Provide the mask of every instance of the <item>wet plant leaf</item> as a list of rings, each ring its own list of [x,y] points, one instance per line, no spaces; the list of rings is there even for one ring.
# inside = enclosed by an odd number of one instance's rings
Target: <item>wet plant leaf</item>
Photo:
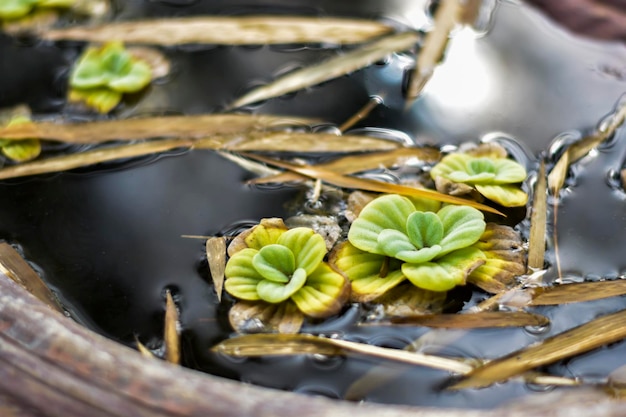
[[[540,343],[512,353],[475,369],[450,388],[455,389],[481,388],[514,377],[534,368],[546,365],[556,361],[578,355],[599,347],[622,340],[626,337],[626,310],[604,316],[545,340]]]
[[[122,100],[122,93],[105,88],[81,89],[74,88],[69,90],[68,97],[68,101],[75,103],[82,103],[102,114],[110,113]]]
[[[57,298],[40,277],[13,247],[4,242],[0,242],[0,271],[48,306],[57,311],[63,314],[63,310]]]
[[[179,318],[178,311],[171,294],[169,290],[166,293],[166,306],[164,332],[165,354],[167,362],[176,364],[180,364],[180,336],[178,330],[178,322]]]
[[[226,242],[224,237],[213,237],[208,239],[205,246],[208,263],[212,279],[219,302],[221,300],[224,280],[225,278],[224,272],[226,263]]]
[[[325,338],[304,334],[285,335],[267,334],[250,334],[228,339],[210,349],[215,352],[235,356],[267,356],[313,354],[338,355],[355,354],[443,370],[454,373],[465,374],[473,368],[464,362],[436,356],[385,348],[342,340]]]
[[[450,196],[426,189],[421,189],[367,179],[346,176],[338,174],[309,165],[303,166],[295,165],[254,154],[246,153],[245,156],[268,164],[292,171],[307,177],[321,180],[335,186],[350,189],[357,189],[384,193],[397,194],[424,198],[453,204],[470,206],[485,211],[497,214],[504,215],[494,208],[479,203]]]
[[[340,174],[351,174],[384,167],[391,167],[405,164],[411,161],[435,162],[439,159],[440,155],[439,151],[434,148],[411,148],[402,147],[388,151],[367,153],[355,155],[350,155],[338,158],[330,162],[314,165],[322,169]],[[280,183],[305,180],[309,178],[293,172],[284,172],[277,175],[254,179],[249,182],[251,183],[258,184],[275,182]]]
[[[37,158],[41,152],[41,142],[37,139],[32,139],[28,140],[22,140],[4,144],[2,147],[2,153],[8,158],[17,162],[25,162]]]
[[[459,314],[430,314],[414,316],[394,317],[377,322],[370,323],[376,325],[388,325],[386,324],[401,325],[422,326],[434,328],[470,329],[487,328],[515,327],[534,326],[544,326],[549,324],[548,318],[535,314],[523,312],[477,312],[479,313]]]
[[[530,305],[536,306],[545,305],[556,305],[597,300],[626,294],[626,280],[620,280],[613,281],[588,282],[556,285],[551,287],[539,287],[533,289],[533,296]]]
[[[368,66],[392,53],[406,50],[412,48],[421,37],[415,32],[406,32],[385,37],[354,50],[291,73],[281,77],[268,84],[253,90],[234,101],[228,108],[232,109],[242,107],[257,102],[280,96],[325,82]]]
[[[312,119],[300,118],[285,116],[247,115],[243,114],[210,114],[206,115],[144,117],[120,120],[110,120],[76,123],[63,123],[35,122],[7,127],[0,129],[0,138],[13,139],[21,139],[38,138],[73,143],[97,143],[115,140],[125,140],[130,141],[153,138],[193,138],[198,139],[214,135],[225,135],[240,132],[297,125],[308,125],[316,121]]]
[[[290,16],[207,16],[195,17],[160,19],[126,22],[115,22],[97,26],[88,26],[49,30],[39,34],[42,38],[55,41],[68,40],[95,42],[107,42],[113,38],[127,43],[171,46],[186,44],[216,44],[239,45],[280,44],[305,43],[345,44],[362,42],[391,32],[392,28],[379,22],[357,19],[329,18]]]
[[[545,258],[546,234],[547,212],[547,197],[546,188],[545,165],[542,160],[537,177],[537,181],[535,185],[533,201],[531,209],[531,220],[528,255],[528,269],[533,270],[543,269]]]
[[[239,301],[233,305],[229,311],[229,323],[237,333],[273,333],[277,332],[282,334],[297,333],[299,332],[304,320],[304,316],[300,310],[291,302],[276,304],[272,304],[260,302]]]
[[[488,223],[483,234],[474,246],[481,250],[486,257],[485,263],[474,270],[468,277],[468,281],[487,292],[494,294],[503,292],[516,283],[516,277],[525,273],[525,253],[523,249],[523,243],[520,234],[510,227],[493,223]]]

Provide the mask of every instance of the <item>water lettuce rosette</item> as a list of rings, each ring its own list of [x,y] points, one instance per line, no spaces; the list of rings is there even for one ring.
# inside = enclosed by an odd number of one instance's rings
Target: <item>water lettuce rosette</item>
[[[4,156],[16,162],[25,162],[34,159],[40,155],[41,151],[41,143],[39,139],[35,138],[28,139],[12,140],[0,138],[0,148]],[[6,125],[7,127],[31,122],[29,118],[24,116],[15,117]]]
[[[68,8],[73,6],[76,0],[2,0],[0,3],[0,20],[13,20],[20,19],[28,15],[36,9],[39,8]]]
[[[514,207],[523,206],[527,203],[528,197],[527,193],[520,189],[519,184],[526,179],[527,174],[525,168],[518,163],[505,157],[497,157],[493,155],[473,155],[466,153],[452,153],[442,158],[440,162],[433,167],[430,174],[436,182],[440,178],[456,183],[464,184],[473,187],[483,196],[505,207]]]
[[[266,219],[245,234],[239,242],[233,242],[234,250],[229,250],[230,258],[226,266],[224,288],[231,295],[239,300],[263,302],[273,304],[292,302],[304,315],[315,318],[324,318],[338,313],[348,297],[350,287],[345,277],[331,268],[324,260],[327,252],[324,239],[312,229],[305,227],[287,229],[281,221],[274,221]]]

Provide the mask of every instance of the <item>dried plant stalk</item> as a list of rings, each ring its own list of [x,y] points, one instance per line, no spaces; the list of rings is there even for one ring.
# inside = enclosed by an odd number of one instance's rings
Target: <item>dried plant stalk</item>
[[[146,117],[120,120],[112,120],[77,123],[54,123],[46,122],[18,124],[0,129],[0,137],[7,139],[24,139],[35,138],[53,140],[71,143],[97,143],[115,140],[127,140],[131,141],[140,139],[176,137],[189,138],[201,138],[214,135],[224,135],[247,131],[297,125],[309,125],[316,120],[311,119],[282,116],[250,115],[238,114],[209,114],[211,115]]]
[[[147,44],[168,46],[194,43],[213,44],[242,45],[308,43],[342,44],[359,43],[391,32],[392,28],[380,22],[359,19],[306,17],[296,16],[207,16],[199,17],[176,18],[126,22],[116,22],[97,26],[77,27],[44,31],[39,35],[44,39],[57,41],[62,40],[70,40],[94,42],[105,42],[114,39],[133,44]]]
[[[379,322],[370,323],[376,325],[384,325],[388,324],[403,325],[415,325],[438,328],[473,329],[482,328],[505,327],[544,326],[549,324],[549,319],[543,316],[535,314],[523,312],[491,312],[490,311],[467,314],[455,314],[421,315],[417,316],[392,318]]]
[[[180,364],[180,360],[181,356],[180,351],[180,338],[178,330],[178,318],[179,320],[178,312],[170,291],[166,291],[166,304],[165,319],[164,336],[166,360],[171,363]]]
[[[415,70],[411,78],[409,86],[407,90],[407,101],[417,98],[426,84],[431,78],[436,66],[442,58],[448,42],[450,33],[461,17],[462,8],[459,0],[442,0],[440,3],[435,15],[434,29],[426,35],[423,46],[418,55]]]
[[[330,80],[368,66],[394,52],[398,52],[412,48],[421,37],[415,32],[405,32],[386,37],[355,50],[288,74],[279,78],[270,84],[255,89],[234,101],[228,108],[232,109],[276,97]]]
[[[315,165],[316,167],[339,174],[350,174],[383,167],[391,167],[395,165],[401,165],[412,160],[417,160],[431,163],[440,159],[440,152],[434,148],[408,148],[402,147],[397,149],[389,151],[355,155],[351,155],[339,158],[327,163]],[[251,180],[250,183],[258,184],[276,182],[280,183],[292,181],[306,180],[308,177],[300,175],[294,172],[284,172],[280,174]]]
[[[135,343],[137,347],[137,349],[143,356],[149,358],[154,359],[156,358],[152,352],[142,343],[141,343],[137,337],[135,337]]]
[[[473,201],[451,196],[426,189],[421,189],[376,181],[372,180],[346,176],[329,171],[323,170],[311,165],[299,166],[252,154],[244,154],[249,158],[298,173],[309,178],[318,179],[338,187],[386,193],[391,193],[415,196],[453,204],[467,205],[481,210],[505,216],[502,213],[493,208]]]
[[[56,311],[64,313],[57,298],[39,276],[13,247],[3,241],[0,245],[0,271],[10,278],[44,303]]]
[[[537,367],[549,364],[559,360],[577,355],[602,346],[621,340],[626,337],[626,310],[620,312],[604,316],[573,329],[557,335],[546,340],[542,343],[515,352],[477,368],[450,388],[455,389],[479,388],[488,386],[494,383],[505,380]]]
[[[542,269],[544,265],[545,251],[546,224],[547,218],[547,197],[546,188],[545,165],[542,160],[537,176],[537,180],[534,191],[531,220],[528,256],[528,269],[533,270]]]
[[[549,305],[556,305],[597,300],[626,294],[626,280],[618,280],[614,281],[588,282],[558,285],[551,287],[540,287],[533,290],[534,294],[530,304],[534,306]]]
[[[226,242],[224,237],[212,237],[207,240],[206,245],[206,254],[212,279],[219,302],[221,301],[224,279],[225,281],[226,251]]]

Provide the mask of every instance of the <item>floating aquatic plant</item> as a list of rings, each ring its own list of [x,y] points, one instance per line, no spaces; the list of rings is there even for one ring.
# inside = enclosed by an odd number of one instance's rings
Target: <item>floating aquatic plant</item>
[[[526,205],[528,195],[517,185],[526,179],[526,170],[522,165],[510,159],[495,154],[487,155],[472,155],[468,153],[451,153],[445,157],[431,169],[431,176],[436,182],[438,189],[442,188],[441,179],[469,186],[475,189],[483,196],[505,207],[514,207]]]
[[[134,57],[131,53],[126,50],[121,42],[113,41],[99,47],[89,47],[75,65],[70,77],[70,85],[69,100],[74,101],[81,101],[102,113],[107,113],[119,104],[124,93],[132,93],[140,91],[150,83],[152,76],[152,70],[147,63]]]
[[[0,3],[0,20],[14,20],[22,18],[28,15],[36,9],[45,8],[68,8],[73,6],[76,0],[2,0]]]
[[[37,157],[41,152],[41,144],[39,139],[33,138],[28,139],[14,140],[4,139],[0,139],[0,148],[5,156],[10,159],[17,162],[22,162],[31,160]],[[31,122],[27,117],[21,116],[16,116],[6,125],[8,127],[29,123]]]
[[[332,259],[334,265],[345,273],[352,282],[353,298],[366,301],[376,298],[407,279],[417,287],[433,291],[446,291],[464,283],[469,273],[486,261],[482,251],[473,246],[481,238],[486,226],[481,212],[471,207],[450,205],[439,209],[439,204],[431,201],[408,198],[393,194],[379,197],[365,206],[350,228],[347,242],[334,253]]]
[[[286,303],[293,303],[302,314],[315,318],[324,318],[336,313],[340,310],[348,296],[349,286],[346,279],[330,267],[324,260],[327,251],[324,238],[309,228],[303,227],[287,229],[280,219],[264,219],[261,223],[232,242],[229,252],[230,258],[226,266],[224,288],[231,295],[240,300],[273,304]]]

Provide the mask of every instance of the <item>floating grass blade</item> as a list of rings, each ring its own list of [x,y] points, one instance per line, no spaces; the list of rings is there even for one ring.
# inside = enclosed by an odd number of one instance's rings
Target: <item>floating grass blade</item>
[[[626,310],[607,315],[550,338],[539,344],[515,352],[477,368],[450,388],[455,389],[480,388],[514,377],[534,368],[552,363],[559,360],[577,355],[605,345],[619,341],[626,337]]]
[[[225,281],[226,251],[226,242],[224,237],[213,237],[208,239],[205,246],[207,258],[212,279],[219,302],[221,301],[224,279]]]
[[[166,306],[165,319],[164,336],[166,360],[171,363],[178,364],[180,363],[180,338],[178,330],[178,321],[179,317],[178,312],[170,291],[166,291]]]
[[[546,188],[545,165],[542,160],[537,176],[537,180],[534,191],[533,203],[532,207],[528,257],[528,268],[531,270],[543,269],[545,254],[546,225],[547,217],[547,197]]]
[[[36,297],[41,301],[56,311],[64,313],[57,298],[39,276],[13,247],[3,241],[0,245],[0,271],[6,275],[12,280],[24,288],[30,293]]]
[[[407,101],[417,98],[426,84],[430,79],[436,66],[442,58],[448,42],[450,33],[461,17],[462,8],[460,0],[442,0],[435,14],[434,29],[426,35],[423,46],[418,55],[415,69],[410,81],[407,91]]]
[[[378,322],[368,323],[365,325],[415,325],[436,328],[470,329],[485,328],[508,327],[541,326],[549,325],[549,320],[545,317],[540,315],[523,312],[479,312],[468,314],[452,314],[424,315],[409,317],[402,317],[392,318]]]
[[[241,336],[226,340],[212,348],[212,351],[234,356],[268,356],[279,355],[318,354],[334,355],[345,354],[359,354],[393,361],[439,369],[453,373],[464,374],[472,370],[472,366],[461,361],[436,356],[385,348],[342,340],[325,338],[304,334],[279,335],[275,334],[254,334]]]
[[[329,171],[323,170],[310,165],[304,166],[299,166],[256,155],[246,153],[244,155],[252,159],[295,172],[309,178],[318,179],[338,187],[371,191],[385,193],[392,193],[404,195],[408,195],[430,199],[447,203],[465,205],[489,212],[505,216],[502,213],[491,207],[472,201],[454,197],[434,191],[381,182],[372,180],[346,176]]]
[[[267,85],[255,89],[234,101],[228,108],[232,109],[276,97],[330,80],[368,66],[392,53],[410,49],[417,43],[420,37],[416,32],[406,32],[389,36],[350,52],[288,74]]]
[[[0,137],[7,139],[24,139],[35,138],[53,140],[71,143],[97,143],[115,140],[135,140],[153,138],[181,137],[188,138],[201,138],[214,135],[225,135],[235,133],[262,129],[283,127],[297,125],[309,125],[316,121],[311,119],[282,116],[248,115],[240,114],[209,114],[211,115],[145,117],[120,120],[112,120],[78,123],[52,123],[46,122],[18,124],[0,129]]]
[[[402,147],[390,151],[344,156],[327,163],[315,165],[316,167],[339,174],[350,174],[385,167],[391,167],[395,165],[401,165],[411,161],[436,162],[440,157],[440,152],[434,148],[410,148]],[[303,176],[293,172],[284,172],[277,175],[259,178],[248,181],[251,183],[258,184],[275,182],[282,183],[292,181],[306,180],[308,177]]]
[[[349,129],[364,118],[368,116],[376,107],[383,103],[383,99],[378,96],[372,96],[367,103],[352,116],[339,126],[339,131],[344,132]]]
[[[142,343],[140,341],[136,336],[135,338],[135,342],[137,349],[142,355],[143,356],[149,358],[154,359],[156,358],[152,352]]]
[[[531,303],[532,306],[550,305],[557,305],[569,303],[584,302],[624,295],[626,294],[626,280],[617,280],[613,281],[589,282],[556,285],[552,287],[540,287],[533,290],[533,297]]]
[[[167,140],[161,140],[96,149],[76,154],[65,155],[26,163],[7,167],[0,170],[0,180],[4,179],[64,171],[95,164],[119,159],[137,157],[171,150],[179,148],[190,148],[193,142],[189,140],[165,139]]]
[[[208,16],[108,23],[103,25],[67,28],[44,31],[39,35],[44,39],[57,41],[66,40],[97,42],[105,42],[114,39],[131,44],[145,44],[169,46],[194,43],[209,44],[242,45],[310,43],[339,44],[359,43],[391,32],[392,28],[379,22],[360,19],[289,16]]]

